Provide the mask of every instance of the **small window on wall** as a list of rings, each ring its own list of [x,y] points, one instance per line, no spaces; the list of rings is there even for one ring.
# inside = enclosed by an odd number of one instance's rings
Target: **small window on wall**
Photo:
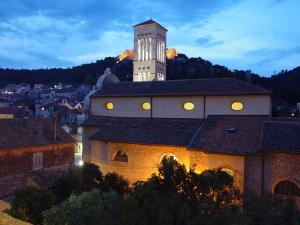
[[[114,161],[127,162],[128,162],[128,158],[127,154],[123,151],[118,151],[114,158]]]
[[[243,110],[244,106],[244,104],[242,102],[238,101],[234,102],[231,104],[231,109],[234,111],[239,111]]]
[[[228,174],[232,177],[234,176],[234,171],[232,169],[228,168],[221,168],[220,170],[227,173]]]
[[[186,102],[183,104],[183,108],[188,111],[192,111],[195,107],[194,103],[190,102]]]
[[[43,167],[43,153],[34,153],[33,156],[33,170],[42,169]]]
[[[112,102],[108,102],[105,104],[105,108],[108,110],[112,110],[114,107],[113,103]]]
[[[274,190],[274,194],[276,194],[290,196],[300,197],[300,190],[296,184],[290,181],[280,181],[276,186]]]
[[[151,104],[148,102],[143,102],[141,105],[142,109],[145,110],[150,110],[151,108]]]

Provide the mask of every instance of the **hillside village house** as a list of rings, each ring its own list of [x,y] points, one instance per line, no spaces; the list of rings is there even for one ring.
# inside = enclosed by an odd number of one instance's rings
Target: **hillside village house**
[[[58,176],[70,166],[73,164],[74,152],[74,140],[64,131],[60,128],[50,119],[43,120],[37,119],[4,119],[0,121],[0,199],[9,199],[15,189],[28,184],[44,187],[46,188],[51,186]]]
[[[207,169],[221,169],[233,176],[235,185],[243,191],[250,191],[260,195],[263,191],[292,196],[300,201],[300,122],[286,119],[276,119],[271,117],[271,92],[251,84],[230,78],[201,79],[197,80],[178,80],[170,81],[166,80],[166,62],[165,58],[166,42],[166,29],[152,20],[134,26],[134,57],[133,82],[119,82],[117,78],[107,70],[98,80],[97,90],[91,93],[86,101],[85,107],[89,109],[89,117],[83,125],[83,161],[97,163],[103,172],[116,172],[122,175],[132,183],[138,180],[145,180],[156,172],[163,158],[172,157],[199,173]]]

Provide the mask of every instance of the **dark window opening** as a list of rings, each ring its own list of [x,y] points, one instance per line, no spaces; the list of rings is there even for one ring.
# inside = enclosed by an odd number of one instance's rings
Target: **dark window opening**
[[[283,195],[292,196],[300,197],[300,190],[296,184],[290,181],[282,181],[278,183],[275,188],[274,193],[275,194]]]
[[[114,156],[114,161],[127,162],[128,162],[128,157],[126,153],[122,151],[118,151],[115,157]]]

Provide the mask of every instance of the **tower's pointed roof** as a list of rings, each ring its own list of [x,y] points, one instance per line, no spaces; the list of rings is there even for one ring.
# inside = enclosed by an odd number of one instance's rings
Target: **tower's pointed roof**
[[[156,24],[162,28],[167,31],[167,29],[160,24],[154,20],[153,19],[149,19],[149,20],[143,22],[135,25],[133,27],[139,26],[152,24]]]

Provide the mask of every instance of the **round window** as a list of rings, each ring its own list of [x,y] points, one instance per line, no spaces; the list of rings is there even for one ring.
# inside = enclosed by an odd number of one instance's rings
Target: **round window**
[[[238,102],[233,102],[231,105],[231,109],[235,111],[239,111],[243,110],[244,106],[242,102],[240,102],[236,101]]]
[[[107,102],[105,106],[107,110],[112,110],[113,108],[114,107],[112,102],[108,102],[108,104]]]
[[[194,109],[195,107],[194,103],[190,102],[185,102],[183,106],[185,110],[190,111]]]
[[[151,108],[151,104],[149,102],[146,102],[142,103],[142,109],[145,110],[150,110]]]

